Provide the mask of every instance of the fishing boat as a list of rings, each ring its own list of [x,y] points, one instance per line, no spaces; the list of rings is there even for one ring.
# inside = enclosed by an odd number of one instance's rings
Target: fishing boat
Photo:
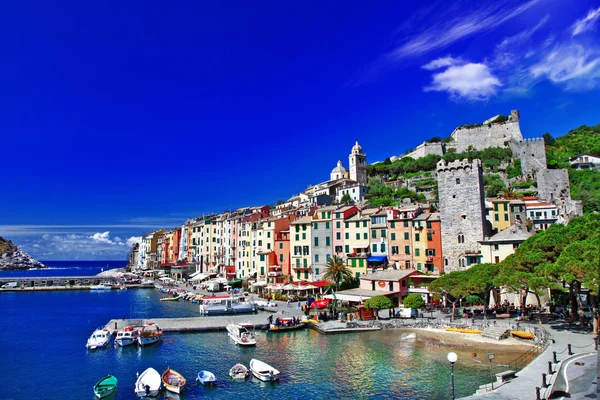
[[[203,385],[214,385],[216,382],[216,378],[215,376],[212,372],[204,370],[198,373],[197,380],[198,381]]]
[[[251,359],[250,364],[249,362],[250,369],[255,377],[263,381],[275,381],[279,379],[280,372],[276,369],[262,361],[255,359]]]
[[[239,364],[236,364],[230,369],[229,374],[230,377],[235,380],[242,380],[247,378],[249,374],[249,372],[247,368],[242,364],[238,363]]]
[[[111,290],[112,288],[111,286],[101,283],[97,285],[92,285],[90,286],[90,290]]]
[[[142,398],[147,397],[153,397],[157,396],[161,387],[161,376],[156,370],[152,368],[147,368],[142,374],[138,376],[135,386],[135,392],[137,396]]]
[[[186,384],[186,380],[181,374],[174,370],[169,368],[163,372],[162,377],[162,383],[165,389],[171,392],[179,394],[185,385]]]
[[[275,324],[270,324],[269,331],[274,332],[286,331],[293,330],[301,329],[305,328],[306,324],[300,321],[296,322],[294,318],[279,318],[279,325]]]
[[[445,328],[446,331],[453,332],[463,333],[472,334],[480,334],[484,331],[478,329],[458,328]]]
[[[103,348],[107,346],[110,341],[111,336],[112,332],[105,328],[97,328],[88,339],[86,345],[87,350],[95,350],[99,348]]]
[[[117,378],[111,375],[108,375],[95,384],[93,388],[95,396],[100,399],[104,397],[108,396],[113,393],[116,389],[118,382]]]
[[[129,326],[120,330],[117,335],[115,339],[115,343],[120,346],[123,347],[136,343],[138,337],[140,333],[139,329],[133,326]]]
[[[177,294],[176,296],[168,297],[164,297],[159,300],[161,301],[179,301],[180,299],[180,298]]]
[[[524,339],[533,339],[534,337],[534,335],[530,332],[524,331],[512,330],[511,333],[514,336]]]
[[[252,313],[257,312],[256,305],[247,301],[245,297],[241,296],[204,296],[200,302],[199,309],[201,314],[206,315],[220,315],[237,314]]]
[[[152,344],[157,342],[161,340],[162,336],[162,330],[153,322],[147,322],[142,328],[139,335],[137,339],[139,345],[144,346]]]
[[[226,328],[228,332],[228,336],[232,339],[234,343],[244,346],[251,346],[256,345],[256,338],[254,334],[248,330],[245,326],[238,324],[228,324]]]

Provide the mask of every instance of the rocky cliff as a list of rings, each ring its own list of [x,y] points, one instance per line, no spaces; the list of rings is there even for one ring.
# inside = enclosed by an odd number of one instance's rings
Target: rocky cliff
[[[47,268],[42,264],[29,255],[21,250],[10,241],[0,237],[0,270],[24,270],[34,268]]]

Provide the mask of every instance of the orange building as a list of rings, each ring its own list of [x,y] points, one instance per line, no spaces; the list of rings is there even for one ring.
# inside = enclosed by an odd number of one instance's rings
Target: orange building
[[[413,255],[414,249],[412,220],[423,212],[419,206],[407,206],[405,207],[395,208],[387,210],[388,214],[387,218],[388,234],[388,256],[390,265],[394,266],[398,269],[407,269],[416,268],[413,264]]]
[[[433,213],[428,215],[426,222],[426,234],[427,240],[426,257],[425,270],[430,273],[439,274],[444,270],[443,261],[440,217],[439,213]]]

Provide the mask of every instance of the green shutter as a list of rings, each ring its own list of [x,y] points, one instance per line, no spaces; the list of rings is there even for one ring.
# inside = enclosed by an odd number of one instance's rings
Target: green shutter
[[[345,245],[345,252],[348,253],[349,253],[349,245]]]
[[[386,249],[385,251],[385,243],[382,243],[381,246],[381,252],[384,253],[385,253]]]
[[[404,238],[405,240],[409,240],[409,233],[407,232],[404,233]]]
[[[396,240],[396,236],[395,233],[391,233],[391,240]]]
[[[326,239],[326,246],[330,246],[330,237],[328,236],[324,239]]]

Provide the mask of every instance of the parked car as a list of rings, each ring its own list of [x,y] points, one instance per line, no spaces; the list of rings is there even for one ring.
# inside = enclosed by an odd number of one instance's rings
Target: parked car
[[[587,319],[593,319],[593,308],[588,306],[584,306],[582,309],[584,316]]]
[[[260,300],[255,301],[256,306],[261,307],[277,307],[277,305],[276,303],[269,300],[260,299]]]
[[[5,284],[1,287],[4,288],[14,288],[18,287],[18,282],[9,282]]]

